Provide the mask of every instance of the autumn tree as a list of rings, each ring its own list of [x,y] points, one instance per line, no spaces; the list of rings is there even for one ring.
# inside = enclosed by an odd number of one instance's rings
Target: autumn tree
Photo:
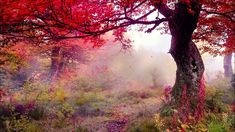
[[[204,101],[204,88],[203,79],[204,65],[199,51],[194,42],[203,42],[201,49],[206,52],[221,53],[225,53],[222,49],[230,49],[225,52],[233,52],[235,48],[234,43],[234,14],[235,8],[233,0],[177,0],[173,1],[169,0],[83,0],[63,0],[59,1],[55,0],[42,1],[44,0],[24,1],[25,0],[12,1],[2,0],[0,4],[6,6],[1,6],[1,23],[0,21],[1,47],[8,42],[13,43],[17,41],[26,41],[38,43],[45,43],[49,40],[59,41],[65,39],[78,38],[82,38],[90,42],[94,43],[94,46],[103,46],[102,35],[107,32],[112,31],[114,36],[125,46],[129,46],[129,40],[125,39],[124,33],[128,31],[131,25],[139,25],[139,30],[150,33],[162,23],[164,24],[164,31],[172,35],[170,53],[175,61],[177,66],[176,76],[176,80],[172,90],[172,100],[176,107],[180,109],[182,115],[192,115],[198,118],[202,116]],[[151,20],[147,18],[151,15],[157,16]]]
[[[60,78],[69,66],[70,65],[81,63],[86,63],[88,60],[88,49],[80,46],[74,42],[72,41],[63,41],[58,44],[54,45],[48,50],[47,55],[49,55],[51,62],[48,79],[50,81],[56,80]],[[69,43],[71,44],[68,44]]]
[[[78,61],[82,62],[85,61],[84,57],[84,51],[79,44],[72,44],[68,45],[62,40],[64,34],[69,34],[70,31],[68,27],[63,27],[64,24],[60,25],[57,24],[58,20],[58,16],[54,16],[56,10],[55,8],[61,3],[55,3],[58,1],[53,1],[49,2],[45,1],[1,1],[1,5],[6,5],[0,7],[1,12],[0,31],[0,47],[2,51],[10,46],[13,46],[18,43],[21,42],[28,44],[32,44],[36,47],[39,47],[37,52],[47,56],[51,58],[51,64],[48,77],[50,81],[53,78],[59,77],[61,72],[64,72],[65,66],[69,62]],[[74,43],[71,40],[70,43]],[[27,9],[24,7],[29,7]],[[86,36],[81,36],[82,38]]]
[[[213,55],[224,55],[224,76],[230,79],[233,73],[232,66],[231,60],[232,62],[232,54],[235,50],[235,43],[234,45],[235,39],[235,29],[234,25],[235,21],[234,16],[235,11],[234,10],[234,5],[235,5],[233,1],[205,1],[205,4],[206,3],[202,9],[199,21],[197,28],[198,29],[194,32],[193,37],[196,42],[201,41],[206,42],[200,47],[203,52],[208,52]]]

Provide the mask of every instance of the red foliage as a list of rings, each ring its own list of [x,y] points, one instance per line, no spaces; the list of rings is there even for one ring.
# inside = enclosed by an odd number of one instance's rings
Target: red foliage
[[[206,42],[201,46],[201,48],[204,52],[208,52],[212,54],[219,54],[230,53],[234,51],[235,51],[235,41],[234,39],[235,35],[234,30],[235,32],[235,20],[234,16],[235,10],[234,1],[230,0],[217,0],[213,1],[203,0],[203,4],[202,9],[198,23],[197,30],[195,30],[193,37],[197,42],[202,41]]]
[[[199,121],[200,119],[203,115],[205,102],[205,82],[204,77],[203,77],[200,82],[200,86],[198,92],[199,92],[198,95],[197,105],[195,110],[193,114],[191,111],[191,100],[190,98],[191,96],[187,94],[187,84],[183,85],[182,90],[181,100],[180,104],[181,104],[179,108],[178,113],[175,113],[173,119],[174,120],[176,120],[178,117],[183,123],[187,123],[190,122],[189,117],[190,116],[194,117],[195,121]]]
[[[164,98],[162,99],[165,103],[169,103],[167,102],[171,101],[171,95],[172,87],[170,86],[166,86],[164,89]]]
[[[0,40],[3,42],[13,42],[9,40],[22,41],[31,41],[43,43],[47,42],[47,40],[60,41],[61,39],[76,38],[83,38],[87,41],[93,43],[95,48],[103,45],[102,37],[97,37],[100,35],[112,30],[114,30],[113,35],[116,36],[117,40],[121,40],[125,39],[123,33],[127,31],[127,26],[137,24],[154,26],[150,28],[147,26],[140,26],[140,29],[150,32],[158,26],[159,24],[168,20],[157,17],[156,19],[148,20],[147,17],[152,14],[157,14],[153,11],[157,10],[158,6],[153,9],[153,5],[170,4],[169,1],[163,0],[148,0],[144,1],[138,0],[122,0],[118,1],[108,0],[94,0],[90,1],[84,0],[52,0],[48,1],[40,0],[18,0],[14,1],[6,0],[1,0],[0,4],[5,6],[0,6],[1,16],[0,26],[1,30],[0,35],[1,35]],[[216,0],[212,1],[204,0],[199,0],[202,4],[202,9],[198,23],[198,26],[193,36],[196,42],[202,41],[209,42],[201,47],[202,50],[213,54],[232,52],[235,50],[234,38],[235,34],[234,35],[235,20],[233,15],[235,9],[234,2],[230,0]],[[191,6],[192,0],[181,0],[177,2],[183,2],[189,5],[188,11],[192,13]],[[173,5],[164,5],[163,7],[171,6]],[[126,43],[130,43],[130,41],[123,41]],[[177,3],[173,0],[172,2]]]
[[[6,93],[1,87],[0,89],[0,104],[1,104],[3,96],[7,95],[6,94]]]
[[[232,110],[235,114],[235,100],[232,105]]]
[[[179,117],[182,117],[181,121],[182,119],[182,122],[186,123],[184,122],[188,122],[188,118],[190,113],[190,105],[191,107],[190,100],[190,96],[188,96],[187,91],[187,85],[185,85],[187,84],[183,85],[182,89],[181,102],[180,101],[181,106],[179,108],[179,115],[180,113]]]
[[[203,76],[200,82],[199,91],[199,97],[196,110],[194,113],[194,118],[195,116],[196,120],[198,120],[203,116],[205,101],[205,80]]]

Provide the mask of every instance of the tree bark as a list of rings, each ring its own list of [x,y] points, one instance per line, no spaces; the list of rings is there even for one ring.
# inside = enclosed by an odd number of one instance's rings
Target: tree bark
[[[180,2],[176,5],[175,9],[175,13],[172,18],[169,22],[169,26],[172,36],[170,53],[174,59],[177,65],[176,78],[175,83],[172,90],[172,98],[174,103],[177,107],[181,109],[181,113],[187,115],[191,114],[195,114],[199,109],[203,109],[204,108],[198,105],[203,105],[203,99],[202,95],[203,89],[200,89],[202,85],[201,84],[202,76],[203,78],[204,66],[203,61],[199,52],[196,46],[192,41],[192,34],[196,27],[197,26],[198,18],[200,12],[201,6],[197,0],[192,0],[189,6],[187,3]]]
[[[199,105],[203,105],[204,104],[199,104],[203,98],[202,99],[200,93],[205,89],[200,89],[201,85],[202,85],[201,82],[203,75],[204,70],[204,66],[203,61],[199,52],[195,44],[191,41],[188,44],[189,47],[184,49],[176,50],[176,51],[171,53],[171,54],[175,61],[177,66],[176,77],[175,83],[173,87],[172,92],[173,101],[176,106],[181,109],[181,114],[186,115],[190,114],[195,115],[195,114],[199,109]]]

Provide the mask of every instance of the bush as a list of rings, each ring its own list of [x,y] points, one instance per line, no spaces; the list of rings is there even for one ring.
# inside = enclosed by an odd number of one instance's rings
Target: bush
[[[95,92],[91,92],[89,93],[85,93],[79,94],[81,95],[77,98],[76,103],[78,106],[79,106],[93,102],[96,102],[104,100],[103,99],[103,97],[99,95]]]
[[[130,127],[128,129],[129,132],[160,132],[160,131],[156,126],[154,121],[152,120],[145,119],[141,120],[137,122],[132,123]]]
[[[34,119],[35,120],[39,120],[43,118],[45,114],[44,112],[45,112],[43,107],[38,106],[34,108],[35,109],[30,110],[28,114],[30,118]]]
[[[191,115],[190,114],[188,118],[189,120],[185,123],[184,123],[177,119],[177,115],[174,115],[175,111],[177,113],[178,111],[174,109],[173,105],[170,103],[166,103],[160,108],[160,112],[155,115],[155,123],[158,129],[162,131],[170,130],[171,131],[194,131],[207,132],[205,131],[214,132],[222,132],[235,131],[234,128],[235,124],[234,123],[235,118],[235,114],[229,106],[229,104],[226,104],[223,99],[224,95],[225,92],[218,89],[214,87],[208,87],[206,88],[205,109],[204,116],[199,120],[196,119],[196,118]]]
[[[216,77],[218,78],[212,81],[213,82],[208,83],[207,90],[217,91],[218,90],[223,91],[222,101],[227,104],[229,104],[233,102],[235,98],[235,93],[234,95],[235,90],[232,86],[230,80],[226,78],[223,78],[221,75]]]
[[[37,120],[42,119],[44,116],[44,110],[42,107],[36,106],[32,103],[22,104],[24,103],[17,103],[19,104],[7,105],[1,105],[0,110],[0,130],[5,131],[24,131],[28,132],[30,131],[34,131],[36,132],[41,131],[40,127],[36,124],[32,122],[33,120],[31,119]]]
[[[226,132],[227,130],[225,128],[222,123],[218,122],[211,122],[208,127],[208,131],[211,132]]]
[[[40,127],[40,126],[34,123],[28,123],[26,128],[25,131],[26,132],[43,132],[43,131]]]
[[[75,128],[75,132],[89,132],[88,129],[81,126],[79,126]]]
[[[165,117],[173,116],[174,112],[173,106],[166,104],[164,104],[160,109],[160,116]]]
[[[223,113],[221,112],[226,112],[228,109],[226,105],[224,104],[222,99],[224,95],[224,92],[215,88],[211,87],[207,87],[209,88],[206,88],[206,93],[205,106],[207,111],[210,110],[208,111]]]
[[[59,110],[63,113],[65,117],[71,117],[74,112],[74,109],[69,103],[65,102],[66,103],[62,103],[59,107]]]

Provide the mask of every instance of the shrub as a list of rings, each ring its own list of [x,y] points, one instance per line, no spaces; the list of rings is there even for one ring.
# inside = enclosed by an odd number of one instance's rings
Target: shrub
[[[89,104],[85,104],[81,106],[76,110],[76,114],[78,114],[82,116],[102,116],[106,114],[106,112],[101,109],[97,107],[95,107]]]
[[[141,120],[137,122],[132,123],[131,125],[128,129],[129,132],[159,132],[159,130],[156,126],[153,120],[150,120],[145,119]]]
[[[22,103],[17,103],[19,104],[7,105],[1,105],[0,110],[0,130],[6,131],[36,131],[36,132],[41,130],[39,126],[36,124],[32,122],[32,119],[38,120],[42,118],[44,115],[44,111],[42,107],[35,106],[33,102],[33,104],[31,103],[24,104]]]
[[[160,116],[165,117],[173,116],[174,112],[173,106],[172,106],[168,104],[164,104],[160,109]]]
[[[29,119],[26,115],[21,115],[19,119],[16,119],[15,116],[10,117],[6,118],[4,119],[6,119],[5,122],[5,127],[1,129],[4,131],[17,131],[32,132],[41,132],[42,130],[38,125],[31,121]]]
[[[211,124],[208,125],[208,131],[211,132],[225,132],[229,130],[226,130],[226,129],[221,122],[215,121],[213,121],[209,123]]]
[[[69,103],[65,102],[66,103],[62,103],[60,106],[59,110],[63,113],[65,117],[71,117],[74,112],[74,109]]]
[[[65,88],[57,88],[54,94],[54,98],[55,100],[60,102],[64,102],[68,95],[67,94],[65,90],[63,89]]]
[[[39,120],[43,118],[45,114],[44,108],[39,106],[35,107],[34,109],[30,110],[28,114],[30,118],[31,118],[35,120]]]
[[[23,131],[28,132],[43,132],[43,131],[40,127],[40,126],[34,123],[28,123],[25,130]]]
[[[226,78],[223,78],[221,75],[216,77],[218,78],[214,80],[209,83],[208,84],[207,90],[211,89],[214,90],[218,90],[223,91],[224,96],[223,94],[222,98],[223,102],[227,104],[229,104],[233,102],[235,97],[234,90],[235,90],[232,86],[230,80]]]
[[[66,118],[62,112],[58,110],[53,112],[56,112],[54,113],[56,117],[51,120],[52,122],[52,127],[57,128],[63,128],[68,126],[69,124],[68,118]]]
[[[170,130],[171,131],[194,131],[207,132],[205,131],[214,132],[221,132],[234,131],[234,126],[235,114],[229,106],[229,104],[226,104],[223,100],[224,92],[213,87],[207,87],[206,91],[205,108],[204,116],[199,120],[195,120],[197,119],[191,115],[188,116],[189,121],[185,123],[181,122],[182,121],[174,117],[178,115],[173,114],[179,112],[173,108],[175,107],[169,102],[164,104],[160,109],[160,112],[155,115],[155,123],[158,129],[162,131]]]
[[[75,128],[75,132],[89,132],[88,129],[81,126],[79,126]]]
[[[214,112],[218,112],[220,113],[225,112],[229,109],[227,107],[223,102],[222,98],[224,94],[224,92],[220,90],[216,89],[212,87],[208,87],[206,90],[206,95],[205,104],[206,110],[208,110]]]
[[[85,93],[79,94],[81,95],[77,98],[76,103],[79,107],[80,106],[84,104],[89,104],[87,103],[102,101],[103,99],[103,97],[99,95],[95,92],[88,92],[90,93]]]

